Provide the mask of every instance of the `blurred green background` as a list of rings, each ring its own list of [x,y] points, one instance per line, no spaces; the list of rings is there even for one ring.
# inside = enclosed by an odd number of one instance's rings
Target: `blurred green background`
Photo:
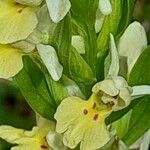
[[[134,19],[137,20],[142,23],[147,33],[148,41],[150,44],[150,0],[137,0],[134,14]]]
[[[20,92],[16,87],[14,83],[9,82],[5,80],[0,79],[0,125],[4,124],[11,125],[15,127],[27,129],[31,129],[32,127],[35,123],[35,115],[32,111],[31,109],[25,101]],[[143,25],[147,33],[148,41],[150,44],[150,0],[137,0],[136,6],[134,14],[134,20],[136,20],[140,21]],[[10,146],[9,144],[1,140],[0,141],[0,150],[9,150]]]

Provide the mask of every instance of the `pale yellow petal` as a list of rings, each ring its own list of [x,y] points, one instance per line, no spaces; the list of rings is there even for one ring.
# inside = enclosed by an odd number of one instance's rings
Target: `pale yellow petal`
[[[76,122],[76,124],[70,126],[66,132],[64,134],[63,141],[65,145],[72,149],[75,148],[84,137],[84,135],[86,128],[86,124],[89,122],[84,122],[87,120],[82,121],[84,120],[80,120],[80,122]]]
[[[24,145],[19,145],[11,148],[11,150],[41,150],[38,144],[33,143],[29,143]],[[43,150],[44,150],[44,149],[43,148]]]
[[[41,4],[43,0],[14,0],[17,2],[24,5],[33,6],[37,6]]]
[[[69,97],[65,99],[64,99],[60,105],[58,107],[54,117],[57,121],[56,127],[56,131],[59,133],[61,133],[67,130],[68,126],[78,119],[79,119],[79,116],[81,116],[83,112],[84,107],[86,107],[86,100],[85,102],[81,99],[77,97]]]
[[[101,122],[94,122],[96,123],[91,125],[93,126],[88,127],[85,133],[84,138],[83,142],[82,140],[81,142],[80,149],[83,150],[94,150],[98,149],[103,146],[110,140],[110,136],[105,124],[104,120],[99,121]],[[88,126],[88,124],[86,125]]]
[[[2,125],[1,127],[0,125],[0,138],[4,139],[5,140],[10,143],[13,143],[14,144],[16,140],[24,136],[24,130],[23,129],[19,129],[9,126]]]
[[[35,12],[35,8],[26,7],[22,5],[18,4],[14,2],[10,2],[9,0],[0,0],[0,11],[1,9],[0,18],[0,43],[3,44],[12,43],[17,41],[22,40],[28,37],[30,33],[32,33],[38,22],[37,23],[37,18]]]
[[[39,131],[39,127],[33,127],[31,131],[24,131],[24,136],[27,137],[31,137],[35,136],[38,131]]]
[[[23,54],[21,51],[21,50],[14,48],[10,47],[12,46],[4,45],[0,45],[0,78],[3,78],[7,79],[14,76],[15,75],[23,68],[22,56]]]

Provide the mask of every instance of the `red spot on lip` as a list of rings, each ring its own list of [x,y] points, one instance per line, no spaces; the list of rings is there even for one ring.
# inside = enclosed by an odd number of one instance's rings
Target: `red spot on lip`
[[[44,145],[41,145],[41,149],[48,149],[48,147]]]
[[[94,103],[92,108],[95,109],[96,107],[96,103]]]
[[[94,121],[97,121],[99,116],[98,114],[95,114],[93,118]]]
[[[84,109],[83,112],[84,115],[87,115],[88,114],[88,110],[86,109]]]
[[[21,13],[23,10],[23,8],[22,8],[18,10],[18,13]]]

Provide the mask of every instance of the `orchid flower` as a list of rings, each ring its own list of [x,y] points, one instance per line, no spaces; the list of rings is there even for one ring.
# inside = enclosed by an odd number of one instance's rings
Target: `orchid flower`
[[[12,144],[16,144],[18,145],[11,148],[13,150],[28,150],[26,149],[33,150],[49,150],[47,149],[51,150],[51,147],[50,149],[46,140],[46,136],[48,133],[51,127],[51,124],[47,123],[49,124],[46,124],[41,127],[36,126],[32,128],[32,131],[27,131],[23,129],[18,129],[10,126],[4,125],[0,126],[0,138],[1,138]]]
[[[86,101],[78,97],[73,96],[65,99],[62,102],[58,107],[58,108],[54,117],[57,121],[56,127],[56,131],[59,133],[64,133],[63,137],[63,141],[64,145],[65,145],[72,149],[75,148],[81,141],[80,148],[82,150],[86,150],[97,149],[103,146],[110,140],[110,136],[106,126],[105,123],[105,118],[111,113],[111,109],[108,108],[103,105],[100,100],[100,96],[95,94],[91,94],[93,95]]]
[[[12,144],[14,144],[18,146],[14,146],[10,149],[15,150],[61,150],[67,150],[67,147],[64,146],[62,142],[62,136],[59,134],[55,132],[55,122],[51,121],[48,120],[38,116],[37,125],[38,126],[33,127],[31,131],[23,130],[25,129],[20,129],[5,125],[1,125],[0,128],[0,138],[1,138]]]

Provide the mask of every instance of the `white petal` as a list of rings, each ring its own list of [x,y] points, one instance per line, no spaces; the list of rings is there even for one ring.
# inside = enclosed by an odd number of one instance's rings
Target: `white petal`
[[[107,73],[111,76],[117,76],[119,71],[119,59],[117,49],[116,47],[114,38],[112,34],[110,34],[110,45],[111,59],[111,64],[109,69],[109,73]]]
[[[74,35],[73,37],[72,35],[72,46],[76,49],[79,54],[85,54],[85,49],[84,40],[82,36],[78,35]]]
[[[140,148],[140,150],[149,150],[150,140],[150,130],[149,128],[148,132],[145,133],[143,138],[142,141]]]
[[[57,23],[64,18],[65,15],[69,12],[71,5],[69,0],[46,0],[47,5],[51,19],[53,20],[53,22]]]
[[[44,5],[39,9],[38,9],[37,13],[37,17],[39,22],[37,26],[37,30],[39,30],[42,34],[46,34],[50,36],[51,35],[52,35],[57,25],[57,24],[54,23],[51,19],[49,15],[49,12],[47,7],[46,4]]]
[[[79,87],[74,81],[70,79],[66,76],[63,76],[62,80],[63,78],[63,83],[66,87],[68,91],[69,96],[77,96],[82,98],[86,98],[85,97],[81,91]]]
[[[61,64],[59,62],[56,51],[55,50],[52,46],[40,44],[38,44],[37,47],[39,53],[41,57],[41,58],[43,61],[48,70],[48,71],[53,79],[53,80],[58,81],[61,77],[62,76],[63,68]]]
[[[21,49],[23,52],[28,53],[35,49],[35,44],[25,41],[18,41],[20,42],[16,42],[12,44],[11,45],[16,48]]]
[[[150,139],[150,130],[147,131],[147,132],[134,143],[130,146],[130,149],[134,149],[145,150],[149,150],[148,147],[149,149]]]
[[[130,87],[129,87],[127,82],[124,78],[120,76],[115,76],[117,77],[112,77],[112,79],[114,83],[116,88],[120,90],[121,89],[126,87],[127,88],[130,90]],[[131,91],[132,91],[132,90],[131,89]]]
[[[131,24],[130,24],[128,28],[126,29],[124,33],[120,39],[118,47],[118,51],[120,56],[126,56],[128,61],[127,64],[128,62],[128,71],[129,73],[137,60],[139,56],[147,45],[147,40],[145,31],[143,27],[140,23],[136,22],[135,22]]]
[[[55,150],[67,150],[66,146],[64,146],[63,141],[63,139],[62,134],[60,134],[54,131],[50,131],[46,137],[48,143],[50,147],[54,149]]]
[[[109,0],[99,0],[99,9],[101,10],[102,14],[107,15],[108,15],[112,12],[112,8],[111,4]]]
[[[104,21],[105,17],[98,8],[97,10],[96,15],[95,27],[96,33],[100,32],[101,29]]]
[[[136,86],[132,87],[133,91],[132,95],[130,96],[140,96],[148,94],[150,94],[150,86],[146,85],[139,85],[141,86]]]
[[[115,96],[119,94],[119,89],[116,88],[114,81],[110,78],[111,79],[107,78],[109,79],[106,79],[102,81],[95,84],[92,89],[92,92],[97,93],[100,91],[103,91],[104,93],[109,95],[110,96]]]

